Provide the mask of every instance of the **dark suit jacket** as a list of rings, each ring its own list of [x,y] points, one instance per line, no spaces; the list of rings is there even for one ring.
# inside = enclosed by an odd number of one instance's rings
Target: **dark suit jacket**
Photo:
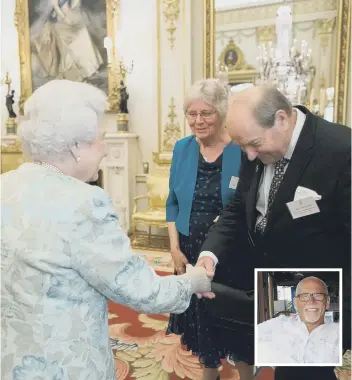
[[[312,114],[305,107],[297,107],[307,115],[302,131],[269,215],[266,230],[261,238],[256,237],[254,229],[257,216],[256,207],[258,188],[264,165],[259,160],[249,161],[244,154],[237,189],[233,199],[221,213],[218,222],[213,225],[201,251],[212,251],[219,259],[220,263],[225,261],[227,265],[237,266],[247,288],[253,280],[253,267],[312,268],[344,268],[344,310],[346,317],[350,308],[351,227],[351,131],[348,127],[328,122]],[[317,202],[320,211],[319,213],[296,219],[292,218],[286,204],[294,199],[295,190],[299,185],[315,191],[323,198]]]

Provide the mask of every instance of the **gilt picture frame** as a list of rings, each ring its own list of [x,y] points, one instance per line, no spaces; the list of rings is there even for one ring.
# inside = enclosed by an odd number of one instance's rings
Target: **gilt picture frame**
[[[106,51],[104,47],[104,37],[110,37],[114,44],[116,20],[119,14],[119,0],[57,0],[57,4],[54,8],[52,0],[16,0],[15,15],[15,22],[18,34],[20,69],[20,83],[21,89],[19,105],[20,114],[23,114],[23,106],[25,102],[35,89],[52,79],[67,79],[90,83],[103,90],[108,95],[109,103],[107,111],[112,110],[116,104],[116,77],[109,68]]]

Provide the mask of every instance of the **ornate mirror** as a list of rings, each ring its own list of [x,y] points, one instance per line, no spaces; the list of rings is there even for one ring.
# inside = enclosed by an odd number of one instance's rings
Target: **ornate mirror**
[[[348,99],[348,85],[350,65],[349,57],[351,26],[351,2],[347,0],[298,0],[294,1],[266,0],[204,0],[204,50],[203,71],[205,77],[225,77],[230,85],[248,82],[258,83],[267,67],[268,57],[273,57],[280,46],[286,45],[281,42],[285,33],[292,33],[287,52],[299,63],[305,78],[305,90],[304,97],[296,97],[297,102],[306,105],[311,111],[323,116],[328,103],[332,110],[331,120],[346,124]],[[284,16],[278,16],[284,7],[290,9]],[[293,88],[297,83],[293,80]],[[287,16],[291,19],[286,22]]]

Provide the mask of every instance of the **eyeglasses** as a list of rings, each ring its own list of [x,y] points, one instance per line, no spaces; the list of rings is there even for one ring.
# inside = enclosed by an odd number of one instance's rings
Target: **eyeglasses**
[[[311,301],[310,300],[312,296],[315,301],[323,301],[328,295],[324,293],[304,293],[297,295],[296,298],[299,298],[300,301],[305,302]]]
[[[212,111],[205,110],[198,112],[187,112],[186,114],[186,118],[190,121],[192,122],[195,121],[198,115],[204,120],[206,120],[212,118],[215,113],[216,115],[216,111]]]

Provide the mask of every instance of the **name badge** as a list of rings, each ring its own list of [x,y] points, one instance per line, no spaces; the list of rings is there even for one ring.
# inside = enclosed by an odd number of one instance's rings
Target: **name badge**
[[[238,177],[232,176],[229,184],[229,188],[234,189],[238,188],[237,187],[237,186],[239,179]]]
[[[295,219],[321,212],[316,202],[313,197],[308,197],[295,201],[289,202],[286,204],[290,212],[293,219]]]

